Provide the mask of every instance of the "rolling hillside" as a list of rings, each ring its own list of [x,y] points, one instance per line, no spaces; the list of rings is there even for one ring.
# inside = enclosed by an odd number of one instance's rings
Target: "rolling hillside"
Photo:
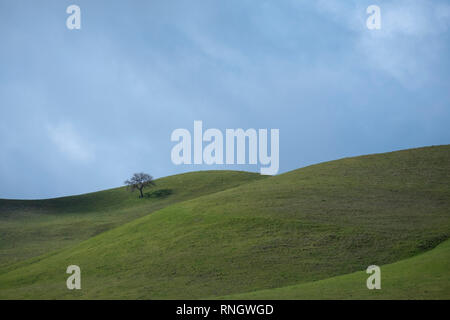
[[[350,274],[297,285],[222,297],[222,299],[253,300],[272,300],[276,299],[287,300],[332,299],[344,300],[349,299],[415,299],[450,299],[450,239],[433,249],[422,254],[381,267],[381,275],[382,281],[381,290],[368,290],[364,285],[369,275],[362,271]]]
[[[124,187],[77,196],[59,198],[55,199],[26,201],[22,200],[0,200],[0,266],[13,263],[48,252],[78,243],[104,231],[111,229],[174,203],[194,198],[256,180],[264,178],[258,174],[245,172],[221,171],[203,171],[176,175],[156,180],[156,186],[145,190],[146,194],[151,196],[140,200],[137,193],[131,193]],[[170,190],[170,195],[157,196],[157,190]]]
[[[222,172],[222,178],[230,182],[219,187],[197,182],[196,172],[191,174],[192,180],[180,189],[170,186],[177,191],[163,199],[135,199],[119,189],[83,196],[43,201],[37,206],[30,201],[16,207],[14,202],[4,201],[0,203],[2,222],[10,223],[9,236],[2,243],[4,262],[0,269],[0,298],[87,299],[107,298],[144,299],[209,298],[290,286],[300,286],[326,279],[365,270],[370,264],[387,265],[426,252],[449,238],[450,232],[450,145],[416,149],[337,160],[308,167],[265,179],[251,173],[244,177],[234,172]],[[66,267],[71,264],[80,265],[82,272],[82,290],[70,291],[65,287]],[[21,219],[25,222],[31,236],[15,251],[14,229],[20,231]],[[96,226],[79,225],[73,230],[69,225],[84,215],[91,216]],[[44,243],[45,250],[36,255],[27,252],[29,245],[37,246],[36,237]],[[66,239],[64,226],[53,234],[53,226],[59,223],[68,227],[73,238]],[[58,220],[52,206],[59,206]],[[413,263],[405,265],[413,273]],[[9,263],[17,256],[18,263]],[[443,289],[447,294],[448,288],[445,282]],[[204,180],[211,174],[204,172]],[[61,244],[52,244],[60,238]],[[411,298],[406,291],[404,298]],[[179,179],[175,176],[164,179]],[[443,279],[448,279],[448,270]]]

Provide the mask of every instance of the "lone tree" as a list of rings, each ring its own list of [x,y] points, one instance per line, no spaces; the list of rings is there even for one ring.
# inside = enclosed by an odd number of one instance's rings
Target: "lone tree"
[[[143,189],[151,185],[155,185],[153,178],[151,175],[144,173],[135,173],[132,177],[124,182],[127,186],[127,189],[131,190],[132,193],[136,189],[140,191],[140,195],[139,198],[143,198]]]

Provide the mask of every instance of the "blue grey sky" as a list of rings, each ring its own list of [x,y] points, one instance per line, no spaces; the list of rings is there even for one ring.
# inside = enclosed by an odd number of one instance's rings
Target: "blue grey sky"
[[[450,2],[442,0],[351,1],[257,0],[120,1],[0,0],[0,198],[44,198],[83,193],[119,186],[133,173],[143,171],[159,177],[187,171],[210,169],[235,169],[259,171],[258,166],[177,166],[171,163],[170,152],[175,143],[170,141],[171,132],[179,127],[193,130],[193,120],[202,120],[204,128],[280,128],[280,173],[316,163],[351,156],[450,143]],[[382,30],[368,30],[366,8],[371,4],[381,6]],[[81,7],[81,30],[68,30],[66,9],[71,3]]]

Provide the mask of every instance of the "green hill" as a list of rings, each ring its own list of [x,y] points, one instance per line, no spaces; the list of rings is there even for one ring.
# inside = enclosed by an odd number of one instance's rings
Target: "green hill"
[[[381,266],[381,290],[367,290],[366,281],[369,275],[363,271],[350,274],[302,284],[272,289],[221,297],[225,299],[234,299],[243,300],[247,299],[258,300],[272,300],[276,299],[285,300],[326,299],[397,299],[450,299],[450,239],[435,248],[422,254],[389,265]]]
[[[41,202],[43,207],[51,207],[52,201],[67,201],[65,213],[75,220],[90,211],[98,226],[114,221],[107,231],[91,229],[81,237],[48,249],[47,253],[13,264],[7,264],[0,268],[0,298],[52,298],[163,299],[216,297],[303,284],[364,270],[371,264],[385,265],[417,255],[431,249],[448,238],[450,233],[450,146],[439,146],[338,160],[307,167],[274,177],[259,179],[253,175],[221,188],[202,187],[205,192],[189,196],[199,185],[193,172],[191,182],[182,186],[186,196],[177,203],[170,203],[168,198],[164,200],[134,199],[104,196],[100,193],[63,200],[50,200]],[[82,272],[82,290],[70,291],[65,287],[66,269],[69,264],[80,265]],[[143,203],[147,201],[168,201],[148,208]],[[31,231],[41,220],[37,217],[28,225]],[[129,214],[129,222],[111,217]],[[65,237],[62,232],[54,235],[52,242]],[[118,211],[109,217],[109,203]],[[29,208],[25,215],[31,215],[40,209]],[[12,222],[16,219],[14,215],[1,213]],[[51,226],[52,216],[43,214]],[[9,255],[14,256],[14,250],[10,248]],[[406,291],[403,298],[411,298]],[[223,172],[224,177],[233,172]],[[19,250],[22,258],[27,255]]]
[[[82,195],[45,200],[0,200],[0,266],[16,262],[48,252],[78,243],[104,231],[111,229],[174,203],[194,198],[260,179],[264,177],[254,173],[230,171],[202,171],[171,176],[156,180],[156,186],[145,190],[148,197],[139,200],[137,193],[130,193],[124,187]],[[170,194],[158,196],[157,190],[170,190]]]

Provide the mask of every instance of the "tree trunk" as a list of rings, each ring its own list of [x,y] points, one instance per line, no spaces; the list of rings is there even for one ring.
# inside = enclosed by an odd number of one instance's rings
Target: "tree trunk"
[[[139,189],[140,193],[140,198],[143,198],[143,194],[142,189],[143,188]]]

